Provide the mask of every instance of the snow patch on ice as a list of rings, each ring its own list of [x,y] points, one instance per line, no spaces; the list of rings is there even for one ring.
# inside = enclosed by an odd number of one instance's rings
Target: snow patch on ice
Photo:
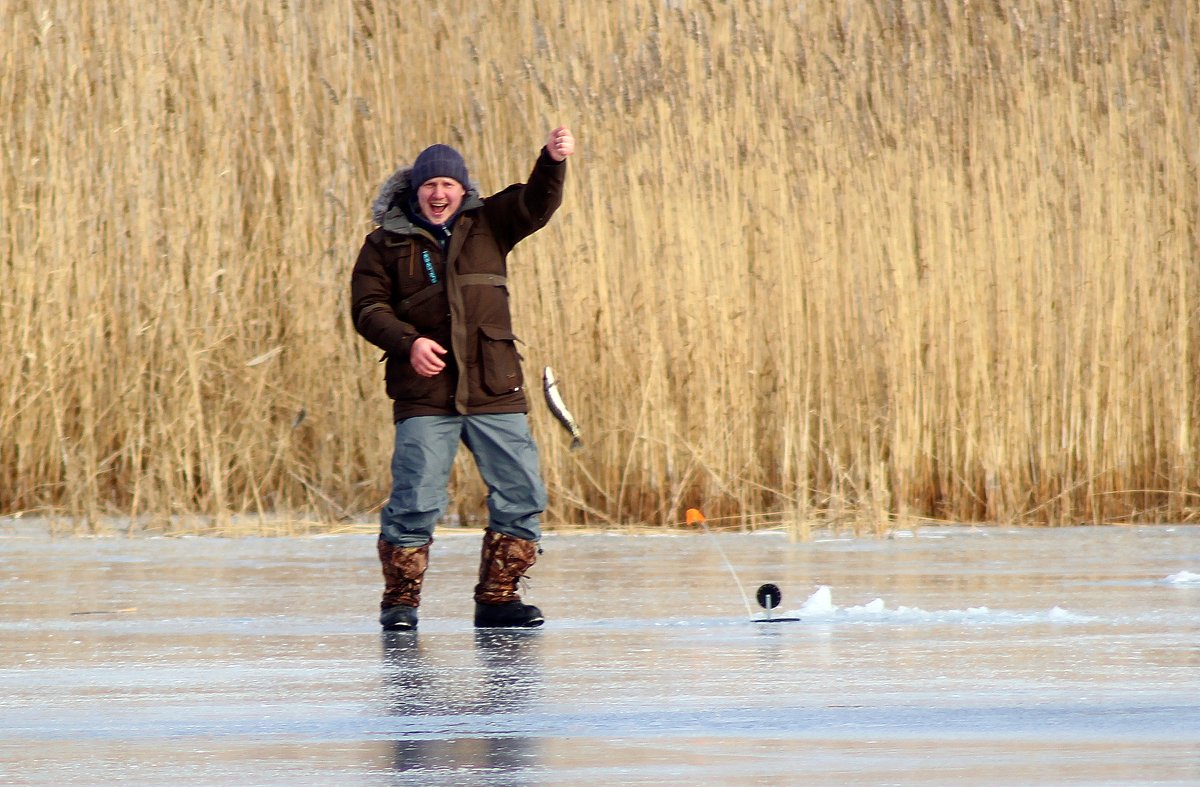
[[[817,590],[809,597],[801,608],[799,613],[810,615],[829,614],[837,610],[832,603],[832,595],[829,586],[819,586]]]
[[[1193,573],[1185,570],[1169,576],[1164,579],[1165,583],[1181,585],[1200,585],[1200,574]]]
[[[969,607],[965,609],[939,610],[930,611],[915,607],[900,606],[890,610],[883,599],[877,598],[863,605],[840,607],[833,602],[830,586],[819,586],[797,611],[791,612],[808,622],[825,620],[834,621],[880,623],[1004,623],[1075,622],[1094,620],[1090,617],[1073,613],[1056,606],[1044,612],[1018,612],[994,611],[985,606]]]

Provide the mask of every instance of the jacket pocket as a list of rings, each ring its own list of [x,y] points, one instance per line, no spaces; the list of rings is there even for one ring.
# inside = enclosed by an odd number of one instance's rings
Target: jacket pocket
[[[521,358],[516,348],[517,337],[508,329],[491,325],[481,325],[479,329],[480,333],[480,348],[481,384],[487,393],[497,396],[519,390],[523,383],[523,379],[520,363]]]

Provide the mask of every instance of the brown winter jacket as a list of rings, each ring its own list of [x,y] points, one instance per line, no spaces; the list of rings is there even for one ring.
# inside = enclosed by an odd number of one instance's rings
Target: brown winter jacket
[[[372,206],[378,228],[366,236],[351,277],[351,316],[358,333],[384,351],[386,389],[393,402],[393,420],[422,415],[527,412],[527,401],[509,306],[506,257],[517,242],[544,226],[561,202],[566,165],[551,159],[543,149],[526,184],[514,185],[483,199],[472,183],[455,220],[445,255],[429,231],[413,223],[401,206],[413,196],[408,167],[400,168],[381,188]],[[445,369],[432,378],[420,377],[412,367],[408,356],[414,339],[425,335],[448,349]]]

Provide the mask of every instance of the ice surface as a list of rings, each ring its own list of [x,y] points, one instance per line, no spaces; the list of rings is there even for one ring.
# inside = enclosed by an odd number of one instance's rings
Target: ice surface
[[[438,784],[1141,783],[1200,783],[1200,592],[1200,529],[1185,527],[1026,529],[938,528],[887,540],[832,538],[794,545],[778,534],[661,536],[549,534],[526,596],[548,614],[544,629],[477,633],[469,626],[478,536],[447,528],[434,546],[418,634],[381,635],[374,622],[380,582],[372,535],[279,539],[52,539],[0,524],[0,782],[55,784]],[[779,586],[795,623],[750,623],[741,593],[768,581]]]

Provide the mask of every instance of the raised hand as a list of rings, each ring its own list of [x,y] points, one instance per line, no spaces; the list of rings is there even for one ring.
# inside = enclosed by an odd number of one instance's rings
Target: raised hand
[[[551,158],[559,162],[563,161],[575,152],[575,138],[567,126],[559,126],[549,133],[545,147]]]

